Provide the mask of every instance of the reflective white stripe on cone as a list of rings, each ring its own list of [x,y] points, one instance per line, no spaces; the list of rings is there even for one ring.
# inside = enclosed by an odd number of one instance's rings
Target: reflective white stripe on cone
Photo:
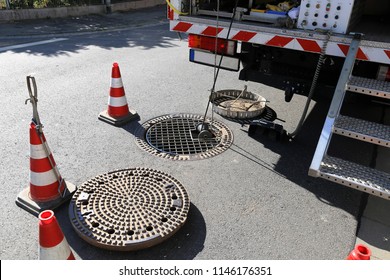
[[[40,246],[39,259],[44,260],[73,260],[74,258],[72,251],[71,251],[66,239],[64,238],[61,242],[61,243],[56,246],[48,248],[47,248]]]
[[[122,79],[120,78],[112,78],[111,81],[111,88],[122,88],[123,86]]]
[[[110,96],[108,101],[108,105],[114,107],[119,107],[126,106],[127,104],[127,100],[125,96],[119,97],[112,97]]]
[[[45,149],[43,145],[41,144],[36,145],[30,144],[30,158],[37,159],[42,159],[47,157]],[[47,147],[49,153],[51,156],[51,152],[49,147]]]
[[[55,175],[53,170],[50,170],[46,172],[36,172],[30,171],[30,183],[35,186],[44,187],[52,184],[58,181]]]

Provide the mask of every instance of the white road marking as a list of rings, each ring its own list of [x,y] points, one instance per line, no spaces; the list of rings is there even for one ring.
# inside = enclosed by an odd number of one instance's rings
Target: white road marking
[[[0,48],[0,52],[5,51],[22,48],[39,45],[52,43],[61,41],[68,40],[68,38],[55,38],[57,39],[53,39],[40,41],[30,43],[20,44],[3,47]]]

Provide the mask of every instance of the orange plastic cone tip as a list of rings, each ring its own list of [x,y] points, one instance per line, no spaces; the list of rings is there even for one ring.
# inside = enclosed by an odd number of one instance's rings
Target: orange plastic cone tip
[[[359,244],[351,251],[352,252],[348,255],[347,260],[370,260],[371,255],[371,251],[368,247],[361,244]]]
[[[67,242],[54,214],[53,210],[45,210],[40,213],[38,217],[39,219],[39,241],[40,247],[39,258],[46,260],[76,260]]]
[[[120,78],[121,76],[121,75],[118,63],[114,62],[112,68],[112,78]]]

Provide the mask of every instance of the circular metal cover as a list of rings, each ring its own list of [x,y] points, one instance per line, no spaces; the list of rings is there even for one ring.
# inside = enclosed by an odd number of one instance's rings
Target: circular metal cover
[[[131,251],[151,247],[169,238],[185,223],[190,206],[190,202],[187,192],[180,182],[168,174],[156,170],[145,168],[133,168],[115,171],[100,175],[85,182],[78,188],[71,200],[69,208],[69,215],[73,227],[80,237],[92,245],[105,249],[121,251]]]
[[[229,148],[233,142],[233,133],[226,125],[220,122],[206,118],[204,125],[204,116],[189,114],[172,114],[158,117],[144,123],[141,128],[136,134],[136,141],[139,147],[152,154],[161,157],[176,160],[193,160],[210,158],[223,152]],[[202,137],[205,126],[208,132],[213,136],[206,139]]]

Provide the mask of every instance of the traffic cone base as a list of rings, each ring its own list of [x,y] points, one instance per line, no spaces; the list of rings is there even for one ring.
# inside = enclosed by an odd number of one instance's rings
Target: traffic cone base
[[[108,110],[106,110],[100,113],[98,119],[115,126],[121,126],[133,120],[138,118],[138,115],[136,111],[131,109],[129,109],[127,115],[119,117],[110,116],[108,113]]]
[[[39,213],[45,210],[52,210],[57,208],[67,201],[70,200],[73,194],[76,190],[76,186],[73,184],[65,181],[66,188],[64,191],[64,196],[58,198],[50,201],[42,202],[35,201],[31,198],[30,191],[30,187],[26,188],[20,192],[15,201],[18,206],[34,215],[38,217]]]

